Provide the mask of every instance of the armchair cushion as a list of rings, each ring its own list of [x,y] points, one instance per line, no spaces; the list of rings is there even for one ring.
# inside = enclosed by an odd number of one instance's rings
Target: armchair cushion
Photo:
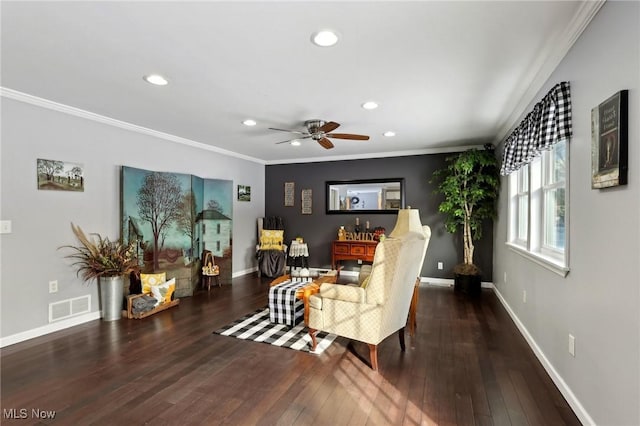
[[[324,298],[339,300],[350,302],[361,303],[365,302],[365,288],[343,285],[339,284],[323,283],[320,288],[320,296]]]
[[[359,272],[358,277],[358,284],[362,286],[363,286],[364,282],[370,275],[372,266],[367,264],[368,265],[362,265]]]
[[[322,309],[322,297],[321,297],[317,295],[311,295],[308,300],[309,304],[309,307],[312,308],[320,310]]]

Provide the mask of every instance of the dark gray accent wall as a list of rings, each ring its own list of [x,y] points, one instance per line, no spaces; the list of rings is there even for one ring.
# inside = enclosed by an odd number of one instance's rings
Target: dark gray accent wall
[[[338,228],[342,225],[352,231],[357,216],[364,228],[365,221],[370,221],[371,227],[384,226],[389,234],[394,226],[397,214],[326,214],[325,181],[330,180],[393,178],[405,178],[406,205],[419,209],[422,223],[431,226],[432,236],[421,275],[425,277],[442,278],[453,278],[451,269],[462,260],[462,234],[448,234],[444,228],[444,216],[438,212],[438,206],[442,200],[442,196],[434,193],[434,185],[429,182],[434,171],[442,167],[448,154],[428,154],[423,155],[370,159],[276,165],[268,165],[265,170],[265,215],[270,216],[282,216],[285,224],[285,240],[289,241],[297,236],[303,237],[310,247],[309,265],[313,267],[329,267],[331,263],[331,242],[336,239]],[[483,281],[492,281],[493,226],[487,222],[482,240],[476,245],[475,262],[483,270]],[[301,215],[301,193],[302,189],[312,189],[312,215]],[[284,207],[284,182],[295,182],[295,206]],[[444,270],[437,270],[437,262],[443,262]],[[356,263],[346,265],[347,269],[357,267]]]

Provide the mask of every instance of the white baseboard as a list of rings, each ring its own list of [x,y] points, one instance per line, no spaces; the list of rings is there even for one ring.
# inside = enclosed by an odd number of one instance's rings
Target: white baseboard
[[[257,271],[258,269],[258,267],[257,266],[239,271],[237,271],[232,273],[232,278],[235,278],[253,273]]]
[[[420,280],[421,284],[424,283],[427,285],[443,286],[448,287],[452,287],[454,284],[454,279],[439,278],[425,277],[421,277]],[[486,282],[482,281],[480,286],[483,288],[490,288],[488,289],[494,288],[493,282]]]
[[[525,339],[553,381],[569,404],[583,425],[595,425],[596,424],[567,384],[559,374],[523,324],[509,305],[506,300],[501,294],[498,289],[494,287],[494,292],[510,316]]]
[[[0,338],[0,348],[4,347],[55,332],[78,325],[101,318],[101,311],[95,311],[68,319],[55,322],[30,330],[5,337]]]

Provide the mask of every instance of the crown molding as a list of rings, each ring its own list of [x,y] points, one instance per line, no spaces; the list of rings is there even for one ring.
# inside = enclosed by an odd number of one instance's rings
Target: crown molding
[[[299,158],[268,160],[264,160],[219,148],[214,146],[158,131],[91,112],[31,95],[15,90],[0,86],[0,96],[25,103],[93,121],[180,144],[205,150],[245,160],[264,165],[271,165],[305,163],[337,161],[397,157],[430,154],[452,153],[475,148],[483,148],[483,144],[413,150],[331,156],[321,157]]]
[[[307,163],[320,162],[339,161],[397,157],[408,156],[431,154],[450,153],[455,153],[471,149],[483,148],[484,144],[468,145],[451,147],[435,148],[428,148],[416,150],[396,151],[361,154],[357,154],[334,156],[318,157],[270,160],[266,161],[265,165],[293,164],[296,163]]]
[[[525,112],[530,103],[534,100],[537,93],[541,90],[577,40],[606,1],[607,0],[589,0],[582,3],[564,32],[553,43],[548,43],[549,49],[542,51],[537,60],[531,67],[531,76],[524,76],[521,81],[532,81],[524,91],[523,94],[511,110],[512,112],[501,125],[493,143],[497,147],[518,123],[520,118]]]
[[[253,162],[264,165],[265,161],[260,159],[244,155],[199,142],[133,124],[94,113],[74,107],[59,103],[0,86],[0,96],[48,109],[108,125],[142,134],[193,147]]]

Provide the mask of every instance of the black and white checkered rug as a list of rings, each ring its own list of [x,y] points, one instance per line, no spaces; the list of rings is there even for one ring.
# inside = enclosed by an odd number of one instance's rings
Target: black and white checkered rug
[[[315,352],[310,350],[311,339],[308,333],[308,329],[301,323],[294,327],[290,327],[285,325],[272,323],[269,318],[269,308],[262,308],[249,314],[218,330],[214,331],[215,334],[234,337],[245,340],[249,340],[316,354],[321,354],[333,341],[337,337],[335,335],[322,332],[318,332],[316,337],[317,345]]]

